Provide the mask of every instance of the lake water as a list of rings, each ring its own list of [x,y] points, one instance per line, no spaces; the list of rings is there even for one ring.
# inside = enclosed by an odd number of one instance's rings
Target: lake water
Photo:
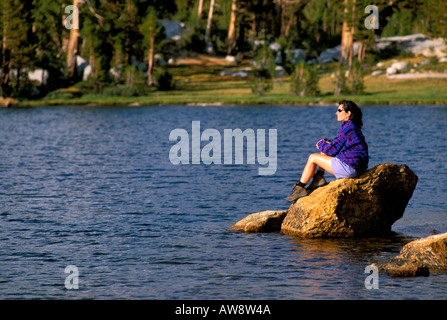
[[[226,231],[232,224],[252,213],[270,209],[286,209],[290,206],[285,200],[319,138],[334,138],[340,126],[335,117],[336,106],[212,106],[100,107],[69,107],[63,106],[25,109],[0,109],[0,145],[2,152],[0,160],[0,299],[446,299],[447,274],[437,274],[415,278],[395,278],[379,273],[379,289],[367,290],[364,285],[367,266],[382,259],[396,255],[404,244],[414,239],[431,235],[433,231],[447,232],[447,138],[447,106],[366,106],[362,108],[364,115],[364,132],[370,147],[370,167],[389,162],[408,165],[420,178],[403,218],[393,225],[394,237],[360,239],[304,240],[276,233],[248,234]],[[172,165],[168,154],[175,142],[169,141],[170,131],[179,128],[191,133],[192,121],[200,121],[201,129],[213,128],[223,133],[225,129],[277,129],[277,169],[275,175],[258,175],[259,164],[206,164]],[[66,289],[65,278],[76,275],[64,270],[72,264],[78,271],[78,289]]]

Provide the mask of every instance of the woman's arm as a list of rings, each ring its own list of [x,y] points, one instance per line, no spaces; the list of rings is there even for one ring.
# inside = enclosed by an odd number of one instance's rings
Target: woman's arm
[[[317,147],[319,151],[325,154],[330,156],[334,156],[338,154],[342,148],[345,143],[345,139],[343,135],[339,132],[334,140],[330,141],[323,139],[317,142]]]
[[[316,144],[316,148],[319,149],[318,144],[322,141],[323,141],[330,144],[332,142],[330,140],[326,139],[323,139],[319,140]]]

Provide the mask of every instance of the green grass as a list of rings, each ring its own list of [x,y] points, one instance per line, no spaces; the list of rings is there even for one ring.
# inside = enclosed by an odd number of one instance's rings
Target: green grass
[[[77,98],[61,98],[21,101],[19,106],[64,105],[100,105],[115,106],[138,105],[167,105],[220,104],[224,105],[235,104],[255,105],[260,104],[332,104],[342,99],[349,99],[355,101],[361,105],[388,104],[447,104],[447,79],[388,79],[382,76],[377,77],[365,76],[364,80],[365,88],[365,94],[359,95],[352,95],[334,96],[335,83],[331,75],[334,69],[329,64],[321,75],[319,86],[322,95],[315,97],[301,97],[293,96],[290,92],[288,79],[275,80],[273,90],[266,94],[260,96],[252,93],[250,87],[250,79],[227,76],[219,76],[219,72],[225,69],[235,71],[247,66],[235,66],[183,65],[169,68],[177,82],[175,90],[163,91],[150,90],[148,95],[135,97],[113,96],[85,94]]]

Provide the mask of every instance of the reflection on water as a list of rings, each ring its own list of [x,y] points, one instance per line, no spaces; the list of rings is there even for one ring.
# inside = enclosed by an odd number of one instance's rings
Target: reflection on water
[[[405,163],[419,176],[419,182],[403,218],[394,224],[392,236],[380,238],[341,239],[298,239],[277,233],[247,234],[227,231],[229,226],[251,213],[271,209],[288,209],[284,199],[304,166],[309,153],[315,152],[315,142],[322,138],[333,138],[338,129],[333,106],[305,107],[273,106],[249,107],[206,107],[165,106],[134,108],[84,108],[62,107],[23,109],[5,109],[0,112],[0,144],[2,148],[0,194],[1,245],[0,252],[0,298],[93,299],[429,299],[444,298],[446,275],[434,275],[427,278],[397,279],[380,274],[379,290],[365,290],[365,266],[397,254],[402,246],[415,238],[429,236],[432,229],[447,232],[445,213],[447,188],[445,184],[447,140],[441,138],[447,127],[447,109],[443,107],[401,107],[377,106],[363,108],[365,126],[364,130],[371,152],[371,166],[384,162]],[[278,129],[278,171],[272,176],[258,176],[258,165],[189,165],[175,166],[169,162],[170,132],[177,128],[190,129],[192,121],[200,121],[202,129]],[[77,266],[80,274],[79,290],[65,290],[65,268],[68,264]]]
[[[415,239],[401,234],[392,235],[380,238],[367,238],[345,239],[304,239],[292,238],[291,241],[295,246],[294,250],[299,254],[300,258],[306,261],[319,261],[324,263],[329,261],[330,263],[340,265],[350,262],[357,264],[365,264],[376,262],[386,254],[395,255],[401,248],[405,244]]]

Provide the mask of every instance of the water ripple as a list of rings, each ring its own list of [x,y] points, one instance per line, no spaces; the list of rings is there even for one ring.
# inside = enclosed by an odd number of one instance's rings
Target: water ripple
[[[445,274],[421,279],[396,279],[381,275],[380,290],[373,292],[364,288],[364,268],[371,263],[395,255],[402,245],[415,238],[430,235],[430,228],[446,232],[445,208],[447,187],[443,184],[446,171],[447,143],[442,137],[447,127],[447,108],[434,106],[384,106],[364,107],[364,131],[370,146],[371,166],[386,162],[406,163],[419,177],[418,185],[403,217],[392,227],[396,234],[390,238],[343,240],[301,240],[275,233],[251,234],[227,232],[229,226],[250,213],[271,209],[288,209],[284,199],[303,167],[309,153],[315,152],[315,142],[323,137],[332,138],[338,129],[333,106],[308,107],[275,106],[263,107],[217,107],[201,108],[178,106],[141,108],[98,108],[62,107],[0,110],[0,144],[4,151],[0,160],[0,241],[0,298],[7,299],[403,299],[444,298]],[[259,176],[257,165],[172,165],[169,161],[169,131],[180,127],[190,132],[193,120],[201,120],[201,129],[278,129],[278,169],[274,176]],[[67,290],[64,285],[67,265],[75,265],[79,270],[79,290]]]

